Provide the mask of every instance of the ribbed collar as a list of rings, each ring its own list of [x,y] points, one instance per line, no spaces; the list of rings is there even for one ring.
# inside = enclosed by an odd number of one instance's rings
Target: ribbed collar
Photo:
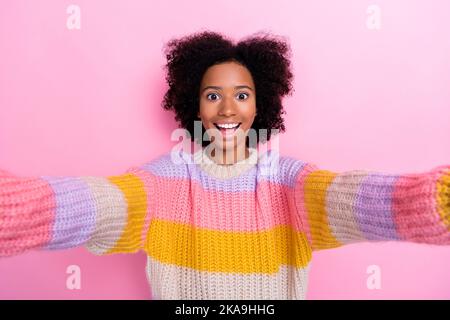
[[[227,179],[232,178],[238,176],[256,165],[258,161],[258,152],[256,148],[249,148],[249,158],[241,160],[233,164],[224,165],[222,164],[218,164],[211,159],[207,153],[205,148],[202,148],[194,153],[193,156],[194,163],[196,164],[204,171],[208,174],[216,178],[223,179]]]

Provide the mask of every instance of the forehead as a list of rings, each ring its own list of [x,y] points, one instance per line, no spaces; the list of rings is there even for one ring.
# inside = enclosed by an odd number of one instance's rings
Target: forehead
[[[249,70],[244,66],[240,64],[233,62],[225,62],[227,63],[222,63],[209,67],[203,76],[202,81],[202,87],[207,85],[224,86],[247,85],[253,86],[253,82],[251,74]]]

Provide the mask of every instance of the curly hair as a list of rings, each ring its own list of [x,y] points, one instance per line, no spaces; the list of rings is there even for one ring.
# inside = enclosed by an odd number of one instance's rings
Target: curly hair
[[[230,61],[235,61],[246,67],[251,74],[255,85],[256,97],[256,108],[257,112],[252,127],[258,133],[260,129],[267,129],[267,137],[257,135],[256,143],[270,140],[273,128],[281,132],[285,131],[284,121],[282,116],[285,112],[281,101],[282,97],[293,92],[292,83],[293,75],[290,69],[291,65],[290,58],[291,51],[287,42],[279,37],[264,32],[260,32],[243,39],[236,44],[231,40],[216,32],[204,31],[180,38],[170,40],[164,50],[167,59],[166,70],[166,78],[169,88],[164,97],[162,105],[165,110],[173,110],[180,127],[189,131],[192,141],[194,141],[194,121],[198,120],[197,114],[199,110],[199,93],[201,81],[206,70],[213,65]],[[196,141],[204,146],[210,143],[209,141]],[[205,131],[203,125],[201,130]]]

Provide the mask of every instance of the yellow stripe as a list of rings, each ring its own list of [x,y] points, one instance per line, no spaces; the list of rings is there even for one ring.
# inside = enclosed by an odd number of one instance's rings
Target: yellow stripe
[[[445,226],[450,230],[450,170],[449,173],[442,175],[439,179],[437,183],[437,195],[438,211],[441,218]]]
[[[147,209],[147,196],[145,191],[144,184],[135,174],[126,174],[118,176],[109,177],[107,178],[122,191],[127,202],[127,224],[120,238],[114,247],[110,249],[107,253],[131,253],[143,248],[141,237],[141,234]]]
[[[289,265],[297,267],[305,267],[311,259],[311,249],[308,245],[305,234],[301,232],[295,232],[291,227],[279,226],[266,231],[254,232],[235,232],[196,228],[189,225],[158,219],[153,219],[150,225],[148,239],[145,249],[148,255],[164,263],[187,267],[201,271],[220,272],[253,273],[276,273],[281,265]]]
[[[332,234],[328,223],[328,219],[326,211],[326,192],[333,180],[338,175],[329,171],[321,170],[316,170],[311,173],[305,178],[304,193],[305,202],[311,234],[312,240],[312,246],[313,250],[325,249],[338,247],[342,245]]]

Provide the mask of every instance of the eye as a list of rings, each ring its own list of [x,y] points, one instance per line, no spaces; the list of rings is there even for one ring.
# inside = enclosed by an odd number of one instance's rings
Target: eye
[[[238,96],[240,97],[242,95],[247,95],[248,98],[249,94],[245,93],[239,93]]]
[[[211,93],[207,95],[207,99],[210,100],[216,101],[215,100],[217,99],[209,99],[210,96],[219,96],[215,93]]]

